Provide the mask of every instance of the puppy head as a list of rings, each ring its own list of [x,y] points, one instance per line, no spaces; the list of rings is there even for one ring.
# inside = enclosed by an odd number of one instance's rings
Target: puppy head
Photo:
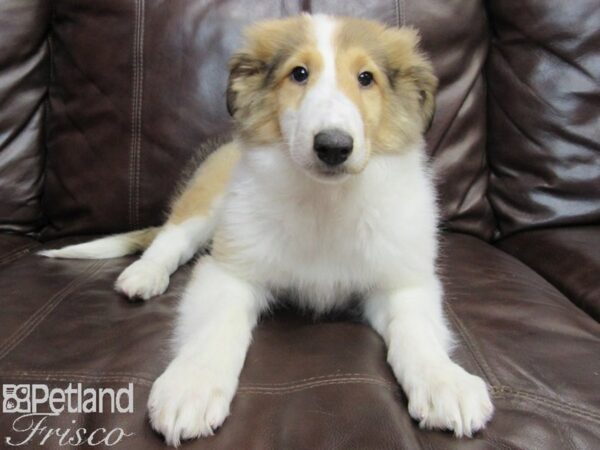
[[[252,144],[269,144],[280,143],[295,164],[314,178],[330,182],[343,180],[364,170],[372,154],[402,152],[418,141],[431,122],[434,111],[434,96],[437,84],[431,65],[418,49],[419,36],[415,30],[408,28],[389,28],[376,22],[358,19],[337,18],[321,15],[303,15],[292,18],[262,22],[251,27],[246,34],[246,46],[232,57],[227,95],[228,110],[233,117],[241,139]]]

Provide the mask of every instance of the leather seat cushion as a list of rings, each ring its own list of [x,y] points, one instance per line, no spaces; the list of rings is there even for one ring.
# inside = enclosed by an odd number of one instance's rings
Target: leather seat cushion
[[[564,295],[523,263],[491,245],[467,235],[446,234],[443,247],[442,274],[447,293],[447,312],[457,336],[456,358],[466,369],[484,377],[491,385],[497,412],[488,429],[474,437],[473,448],[530,448],[533,441],[541,448],[555,448],[559,441],[567,448],[594,448],[600,446],[600,360],[600,325],[572,304]],[[287,311],[262,320],[255,333],[229,419],[214,437],[193,442],[188,448],[234,449],[239,448],[464,448],[465,441],[441,432],[422,431],[408,416],[406,402],[385,361],[385,348],[379,337],[367,326],[355,320],[330,319],[319,322]],[[131,414],[91,414],[84,416],[63,414],[48,421],[47,426],[72,426],[71,419],[90,428],[119,426],[136,435],[126,439],[130,448],[162,448],[162,440],[149,429],[144,406],[152,383],[169,361],[168,343],[174,316],[174,305],[189,273],[189,266],[177,272],[166,295],[144,304],[128,303],[111,289],[116,276],[133,258],[98,261],[47,260],[29,254],[7,265],[0,275],[1,306],[0,325],[0,378],[1,382],[44,382],[56,387],[81,381],[85,386],[122,387],[130,381],[135,385],[135,412]],[[0,415],[1,434],[10,435],[11,414]]]

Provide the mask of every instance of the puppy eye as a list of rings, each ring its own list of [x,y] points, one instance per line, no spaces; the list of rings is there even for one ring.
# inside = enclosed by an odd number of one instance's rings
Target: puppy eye
[[[363,71],[365,72],[361,72],[358,76],[358,80],[361,86],[366,87],[367,87],[373,84],[374,80],[373,75],[372,73],[368,71]]]
[[[292,70],[291,75],[292,79],[296,82],[300,84],[301,84],[305,83],[308,78],[309,74],[308,70],[304,67],[300,66],[297,66]]]

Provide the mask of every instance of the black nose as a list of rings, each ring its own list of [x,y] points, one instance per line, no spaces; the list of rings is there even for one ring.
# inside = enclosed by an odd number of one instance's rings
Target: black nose
[[[340,164],[347,160],[353,149],[353,138],[347,133],[341,130],[335,129],[331,129],[322,131],[315,135],[313,144],[314,150],[321,161],[325,162],[328,166],[335,166]]]

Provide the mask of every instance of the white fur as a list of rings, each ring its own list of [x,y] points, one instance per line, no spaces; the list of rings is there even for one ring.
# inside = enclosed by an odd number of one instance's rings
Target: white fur
[[[206,245],[210,240],[214,231],[216,217],[192,217],[177,225],[169,224],[165,225],[144,253],[141,258],[125,269],[118,278],[114,287],[129,298],[147,300],[164,292],[168,286],[170,276],[177,268],[190,260],[202,245]]]
[[[346,296],[339,293],[367,292],[375,286],[392,287],[398,284],[413,284],[426,277],[434,277],[436,215],[433,191],[421,161],[422,148],[416,148],[403,155],[374,156],[365,171],[343,182],[326,186],[300,172],[281,150],[265,147],[245,152],[231,186],[220,225],[238,250],[235,256],[246,277],[260,280],[273,290],[293,289],[302,295],[302,300],[318,311],[327,311]]]
[[[237,381],[252,327],[268,302],[270,292],[291,291],[301,306],[321,312],[345,305],[353,292],[364,295],[365,317],[384,338],[389,347],[388,361],[409,398],[409,412],[423,427],[450,429],[458,436],[470,436],[485,425],[493,411],[486,384],[451,361],[448,355],[451,337],[442,312],[442,289],[435,272],[436,244],[436,209],[433,187],[423,161],[424,148],[421,144],[401,155],[374,156],[365,170],[342,183],[324,185],[297,168],[282,149],[271,147],[254,148],[244,153],[223,204],[219,226],[237,252],[225,261],[202,260],[211,270],[196,271],[182,302],[175,360],[157,381],[150,398],[150,416],[154,427],[165,435],[169,443],[176,445],[179,438],[208,435],[224,421]],[[225,392],[213,407],[213,395],[206,391]],[[228,282],[213,274],[214,270],[227,274]],[[238,306],[240,315],[234,320],[230,316]],[[189,419],[210,416],[212,421]],[[174,415],[165,411],[185,411]],[[217,407],[219,414],[210,414]],[[188,335],[187,329],[197,330]]]
[[[239,376],[251,338],[251,332],[266,301],[266,295],[257,287],[234,276],[208,256],[199,261],[180,305],[175,340],[177,355],[165,371],[153,384],[148,403],[150,420],[154,428],[161,432],[169,444],[177,446],[181,440],[211,435],[223,422],[229,413],[229,406],[237,387]]]
[[[364,129],[361,115],[357,107],[337,86],[335,62],[335,50],[332,42],[336,24],[332,18],[322,15],[315,15],[313,19],[313,26],[317,42],[318,49],[322,56],[324,64],[323,70],[318,76],[316,84],[306,93],[305,97],[297,110],[289,109],[283,113],[280,119],[280,123],[283,136],[288,145],[291,157],[294,162],[314,177],[322,180],[332,177],[320,175],[324,168],[322,162],[317,158],[313,149],[313,137],[320,131],[331,129],[338,129],[346,132],[353,138],[354,146],[352,153],[344,165],[346,171],[352,173],[360,171],[366,163],[368,154],[364,134]]]
[[[388,346],[388,361],[409,400],[409,412],[422,428],[437,428],[453,430],[456,436],[469,436],[483,428],[492,415],[493,409],[485,382],[480,378],[472,375],[450,360],[448,353],[451,342],[450,334],[442,314],[442,289],[438,280],[434,276],[429,281],[388,290],[377,290],[371,293],[365,306],[365,315],[373,327],[381,334]]]
[[[140,250],[138,241],[138,237],[149,230],[140,230],[127,233],[109,236],[88,242],[68,246],[58,249],[50,250],[46,250],[38,252],[39,255],[52,258],[96,259],[105,259],[118,257],[128,255]]]

